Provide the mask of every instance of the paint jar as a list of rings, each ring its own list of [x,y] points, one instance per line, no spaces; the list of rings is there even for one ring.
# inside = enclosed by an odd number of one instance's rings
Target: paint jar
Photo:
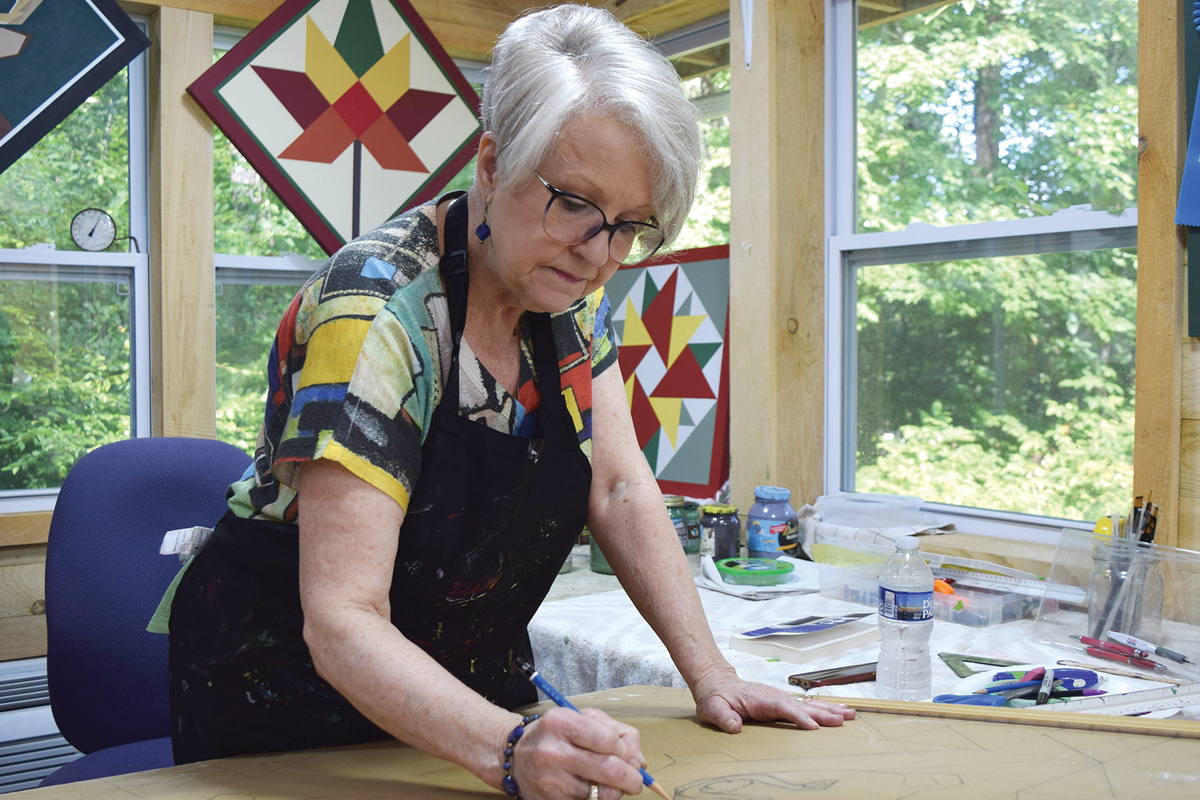
[[[615,574],[598,545],[594,537],[590,538],[590,567],[593,572],[610,575]]]
[[[663,495],[669,516],[674,526],[682,548],[687,552],[689,537],[685,508],[686,502],[684,497],[677,495]]]
[[[790,489],[773,486],[757,486],[755,490],[755,502],[747,516],[746,529],[749,558],[776,558],[781,555],[798,557],[799,526],[796,511],[789,503]]]
[[[685,546],[685,552],[689,554],[698,554],[700,550],[702,531],[702,518],[703,514],[700,503],[693,501],[686,501],[684,507],[685,526],[687,533],[687,542]]]
[[[709,504],[702,507],[703,515],[701,525],[702,529],[700,547],[700,555],[710,555],[715,561],[727,558],[736,558],[739,554],[741,528],[737,513],[737,506],[724,504]]]

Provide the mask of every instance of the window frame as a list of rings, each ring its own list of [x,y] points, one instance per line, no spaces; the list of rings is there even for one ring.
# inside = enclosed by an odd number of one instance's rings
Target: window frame
[[[854,490],[856,423],[856,275],[855,252],[892,250],[898,257],[875,263],[902,264],[939,259],[927,256],[939,245],[961,246],[965,252],[953,258],[979,257],[988,243],[1017,248],[1019,252],[1069,252],[1080,247],[1039,248],[1035,241],[1112,231],[1119,247],[1137,246],[1137,208],[1127,209],[1118,215],[1085,207],[1071,207],[1047,216],[947,226],[913,223],[901,231],[857,233],[857,0],[827,0],[825,20],[825,215],[826,221],[825,316],[825,402],[823,478],[826,493]],[[1055,544],[1063,528],[1091,531],[1091,522],[923,502],[922,511],[934,525],[952,524],[960,530],[1001,538]],[[923,257],[905,254],[924,251]]]
[[[130,438],[142,438],[151,436],[150,326],[149,256],[147,252],[75,252],[33,246],[20,250],[0,249],[0,280],[38,280],[55,281],[60,270],[68,274],[68,279],[86,280],[88,268],[127,281],[130,286]],[[143,51],[128,64],[129,235],[137,242],[139,251],[148,249],[149,219],[149,114],[148,51]],[[59,488],[0,491],[0,515],[53,511]],[[145,15],[130,15],[136,25],[145,33],[150,26]]]

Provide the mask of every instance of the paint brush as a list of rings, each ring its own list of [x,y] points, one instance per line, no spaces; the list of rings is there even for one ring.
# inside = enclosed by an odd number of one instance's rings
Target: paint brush
[[[554,702],[560,707],[571,709],[579,713],[578,709],[568,700],[527,661],[519,656],[514,658],[514,663],[517,667],[536,687],[540,689]],[[669,796],[648,772],[643,768],[639,768],[644,785],[654,791],[666,800],[670,800]]]

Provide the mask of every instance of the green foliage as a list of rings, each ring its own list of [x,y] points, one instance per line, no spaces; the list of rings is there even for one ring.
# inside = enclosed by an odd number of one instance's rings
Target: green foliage
[[[680,234],[672,245],[672,249],[688,249],[727,243],[729,239],[731,201],[730,186],[730,121],[728,115],[706,121],[703,126],[706,154],[699,179],[695,202]],[[727,68],[715,74],[689,80],[684,83],[685,92],[692,98],[729,91],[730,74]]]
[[[220,286],[216,300],[216,370],[217,424],[218,438],[235,445],[253,455],[263,419],[267,388],[267,359],[280,319],[299,287],[292,285],[251,285],[226,283]]]
[[[858,273],[857,490],[909,494],[939,502],[1073,518],[1094,518],[1129,503],[1132,484],[1136,255],[1131,251],[1110,250],[859,268]],[[859,230],[897,230],[914,221],[943,225],[1045,215],[1079,203],[1114,210],[1134,204],[1136,193],[1136,4],[1130,0],[983,1],[957,4],[860,32],[858,67]]]
[[[277,256],[285,252],[293,252],[309,258],[324,259],[326,255],[324,251],[257,173],[219,130],[214,130],[214,223],[216,252],[236,255]]]
[[[57,487],[80,456],[97,446],[130,436],[130,390],[128,302],[117,296],[115,283],[5,282],[0,314],[12,329],[7,356],[0,369],[6,368],[11,390],[0,397],[0,490]]]
[[[57,487],[80,456],[101,444],[129,437],[131,423],[129,301],[117,293],[117,284],[56,279],[43,281],[0,280],[0,490]],[[76,212],[90,206],[110,212],[117,224],[118,236],[128,234],[129,216],[127,73],[124,69],[0,176],[0,248],[17,249],[40,243],[52,243],[60,250],[78,250],[70,239],[69,223]],[[119,240],[114,249],[126,248]]]
[[[1114,210],[1134,205],[1136,193],[1137,86],[1137,6],[1133,0],[983,0],[952,5],[859,32],[858,60],[859,225],[862,231],[902,229],[909,221],[947,224],[1043,215],[1079,203]]]
[[[128,127],[127,72],[125,68],[0,175],[0,249],[18,249],[39,243],[52,243],[62,250],[77,250],[69,234],[70,222],[75,213],[89,206],[106,210],[116,222],[118,236],[129,235]],[[122,250],[126,247],[118,240],[113,249]]]

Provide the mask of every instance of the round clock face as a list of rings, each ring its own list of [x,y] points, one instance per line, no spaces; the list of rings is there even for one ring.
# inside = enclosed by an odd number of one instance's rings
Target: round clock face
[[[81,249],[94,252],[105,250],[113,244],[116,232],[113,218],[102,210],[94,208],[87,208],[77,213],[73,219],[70,228],[70,232],[73,240]]]

